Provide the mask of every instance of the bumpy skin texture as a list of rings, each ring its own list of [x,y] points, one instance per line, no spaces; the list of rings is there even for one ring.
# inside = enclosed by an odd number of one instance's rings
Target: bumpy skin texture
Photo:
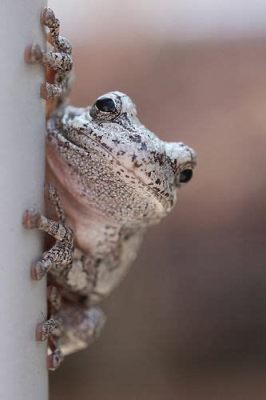
[[[50,9],[46,9],[43,14],[43,23],[50,29],[50,41],[54,49],[47,53],[42,52],[38,46],[33,46],[27,59],[31,61],[39,61],[48,66],[47,72],[52,82],[43,86],[41,93],[48,99],[47,140],[46,158],[47,162],[46,180],[49,185],[47,209],[48,219],[33,211],[26,212],[24,216],[24,225],[28,228],[37,228],[43,230],[56,239],[55,243],[32,268],[33,279],[41,279],[47,272],[50,286],[50,319],[37,328],[37,340],[45,340],[49,335],[52,339],[50,345],[52,352],[48,364],[53,369],[61,362],[62,354],[68,354],[85,347],[97,336],[104,323],[104,316],[101,310],[92,306],[107,296],[120,282],[126,274],[137,255],[144,233],[149,226],[157,223],[171,211],[175,204],[177,189],[191,178],[196,159],[194,151],[182,143],[168,143],[161,140],[138,120],[135,105],[127,95],[117,91],[108,93],[98,98],[93,105],[85,108],[68,107],[66,100],[70,89],[72,61],[71,56],[71,47],[65,39],[59,36],[59,23]]]

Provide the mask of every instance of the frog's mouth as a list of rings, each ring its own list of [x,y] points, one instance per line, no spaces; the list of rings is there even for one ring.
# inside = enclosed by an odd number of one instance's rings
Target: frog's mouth
[[[129,174],[133,175],[135,179],[139,180],[140,185],[139,186],[143,188],[148,192],[161,204],[162,208],[162,213],[168,213],[173,207],[175,203],[176,199],[176,192],[173,192],[172,196],[166,197],[162,194],[151,187],[138,175],[132,170],[127,168],[110,152],[107,148],[87,134],[79,132],[77,141],[74,136],[69,135],[65,132],[63,134],[57,130],[52,130],[54,131],[49,131],[47,138],[49,142],[50,141],[54,143],[57,148],[57,152],[61,155],[61,157],[65,158],[64,154],[68,153],[69,150],[82,156],[86,158],[91,150],[95,149],[98,153],[100,148],[102,153],[105,155],[105,159],[108,160],[109,158],[111,164],[115,161],[118,167],[122,167]]]

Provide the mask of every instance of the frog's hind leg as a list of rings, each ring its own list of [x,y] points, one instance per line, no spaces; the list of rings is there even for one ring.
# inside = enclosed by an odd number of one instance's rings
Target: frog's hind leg
[[[48,347],[47,364],[47,368],[52,371],[53,371],[59,367],[62,362],[64,358],[63,354],[60,348],[58,343],[58,339],[52,336],[48,339]]]
[[[58,342],[58,338],[60,336],[62,329],[62,320],[58,319],[51,318],[37,325],[36,330],[36,341],[48,341],[48,346],[47,365],[48,369],[54,370],[59,366],[63,359],[63,354],[59,346]]]
[[[58,288],[52,285],[48,285],[47,289],[48,311],[49,319],[46,320],[40,323],[36,326],[36,341],[45,341],[53,335],[60,335],[62,322],[60,318],[54,316],[58,311],[61,307],[61,295]]]
[[[51,318],[47,320],[38,324],[36,328],[36,340],[39,341],[46,341],[52,334],[55,330],[60,329],[61,322],[57,319]]]
[[[59,345],[59,338],[62,333],[62,320],[55,318],[57,326],[51,331],[48,337],[48,343],[47,366],[48,370],[54,370],[58,368],[64,358],[63,354]],[[56,286],[49,285],[47,289],[48,305],[48,315],[51,315],[50,320],[54,318],[54,314],[60,310],[62,302],[60,291]],[[38,325],[37,327],[36,334],[38,333]],[[36,336],[38,340],[37,334]]]
[[[71,85],[71,71],[73,66],[72,53],[72,47],[67,39],[59,35],[60,22],[55,16],[54,12],[49,8],[45,8],[42,13],[41,18],[42,23],[49,29],[48,40],[52,47],[52,51],[44,52],[38,44],[31,45],[26,49],[25,56],[26,62],[33,63],[39,62],[48,68],[47,74],[52,82],[46,82],[41,87],[41,97],[47,100],[55,98],[60,98],[61,103],[65,100],[69,93]]]
[[[37,340],[45,340],[48,339],[48,345],[47,366],[49,370],[54,370],[58,368],[66,355],[76,352],[85,348],[97,339],[104,325],[106,319],[104,313],[98,308],[93,307],[85,309],[81,304],[73,305],[68,305],[64,304],[58,311],[53,314],[53,317],[37,326]],[[40,337],[40,332],[43,334],[42,339]]]
[[[78,351],[87,347],[98,338],[106,320],[105,315],[101,309],[94,307],[86,308],[82,305],[77,304],[73,305],[66,305],[61,308],[59,312],[55,314],[55,317],[59,319],[62,323],[62,333],[59,338],[59,342],[63,355],[67,355]]]
[[[64,357],[59,345],[59,338],[62,333],[62,320],[54,315],[60,309],[61,305],[61,296],[59,290],[56,286],[49,285],[47,289],[48,307],[48,312],[49,318],[36,326],[36,341],[48,341],[47,368],[50,370],[55,370],[62,362]]]

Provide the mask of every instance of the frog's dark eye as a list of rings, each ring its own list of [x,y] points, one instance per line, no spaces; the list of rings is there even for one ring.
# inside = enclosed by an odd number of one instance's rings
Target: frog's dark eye
[[[185,170],[181,171],[179,178],[180,183],[185,183],[191,180],[192,176],[193,176],[193,172],[192,169],[183,169]]]
[[[102,112],[112,113],[116,112],[116,105],[114,101],[110,98],[106,98],[101,98],[97,100],[95,104],[98,110]]]
[[[117,95],[114,92],[109,94],[105,95],[98,98],[93,105],[90,110],[90,116],[94,119],[101,121],[111,121],[115,119],[118,115],[120,115],[122,108],[122,104],[121,97]]]

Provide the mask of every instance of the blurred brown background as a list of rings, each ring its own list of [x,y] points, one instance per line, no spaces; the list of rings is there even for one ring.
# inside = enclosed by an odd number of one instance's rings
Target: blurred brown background
[[[148,10],[142,5],[136,20],[137,4],[134,11],[123,8],[121,1],[110,0],[108,10],[104,6],[106,1],[78,3],[67,1],[65,7],[56,0],[50,3],[62,20],[62,32],[73,41],[76,79],[72,100],[76,105],[86,105],[105,92],[116,89],[128,93],[137,104],[140,119],[163,139],[183,141],[198,152],[199,163],[193,181],[180,191],[177,207],[167,219],[149,231],[137,261],[127,278],[115,293],[102,305],[108,316],[108,323],[99,341],[86,351],[67,357],[61,368],[51,375],[51,400],[125,400],[173,399],[190,400],[266,399],[266,173],[266,41],[261,34],[259,12],[255,13],[256,1],[244,12],[242,21],[235,8],[226,27],[227,13],[220,15],[214,4],[212,8],[225,23],[219,31],[219,20],[205,17],[198,30],[183,13],[176,22],[185,22],[175,30],[175,19],[171,9],[161,9],[161,1],[147,2]],[[172,26],[167,19],[165,13],[171,17]]]

